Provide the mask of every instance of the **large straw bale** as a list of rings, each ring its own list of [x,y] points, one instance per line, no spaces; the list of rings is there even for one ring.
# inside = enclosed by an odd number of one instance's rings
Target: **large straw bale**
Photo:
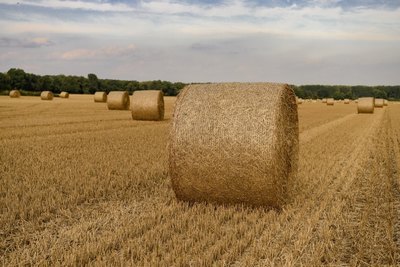
[[[145,90],[141,91],[135,91],[132,96],[131,108],[132,112],[132,118],[135,120],[163,120],[164,116],[164,105],[163,92],[156,90]]]
[[[13,98],[18,98],[22,95],[21,94],[19,90],[11,90],[9,94],[10,97]]]
[[[109,110],[129,110],[130,105],[130,101],[129,94],[127,91],[113,91],[109,93],[107,99],[107,106]]]
[[[334,105],[335,101],[333,98],[328,98],[326,102],[328,106],[329,105]]]
[[[50,91],[42,91],[41,94],[41,100],[53,100],[53,96],[54,97],[52,92]]]
[[[374,97],[361,97],[363,98],[359,98],[358,101],[357,107],[358,113],[374,113],[375,100]]]
[[[379,108],[383,108],[384,104],[384,99],[380,98],[376,98],[375,101],[375,107]]]
[[[170,136],[169,157],[169,171],[173,188],[178,199],[189,201],[206,201],[216,203],[242,203],[253,206],[263,206],[280,207],[285,201],[287,193],[287,185],[289,178],[293,177],[297,169],[298,143],[299,134],[298,125],[298,117],[294,92],[288,85],[271,83],[224,83],[220,84],[207,84],[189,85],[180,93],[177,99]]]
[[[69,98],[69,93],[67,92],[61,92],[59,96],[61,98]]]
[[[350,104],[350,100],[348,99],[344,99],[344,104]]]
[[[107,93],[105,92],[95,92],[94,97],[94,102],[107,102]]]

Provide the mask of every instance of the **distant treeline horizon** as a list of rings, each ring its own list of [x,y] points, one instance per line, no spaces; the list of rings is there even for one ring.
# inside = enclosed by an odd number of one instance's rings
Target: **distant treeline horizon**
[[[103,91],[107,92],[125,90],[131,93],[138,90],[162,90],[166,96],[176,96],[183,87],[190,83],[162,81],[161,80],[145,81],[106,79],[99,79],[96,74],[90,73],[87,77],[79,76],[53,75],[39,75],[28,73],[21,69],[16,68],[12,68],[4,73],[0,72],[0,94],[6,94],[11,90],[16,89],[20,90],[26,95],[39,95],[41,91],[51,91],[57,94],[63,91],[73,94],[92,94],[98,91]],[[353,86],[345,85],[290,85],[295,92],[296,96],[306,99],[328,98],[341,99],[356,99],[360,97],[371,97],[382,98],[390,100],[400,100],[400,85],[390,86],[383,85],[375,86],[357,85]]]

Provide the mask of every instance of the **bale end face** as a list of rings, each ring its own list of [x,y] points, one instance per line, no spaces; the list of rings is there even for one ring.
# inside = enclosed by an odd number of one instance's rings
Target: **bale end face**
[[[169,139],[169,171],[173,188],[178,199],[193,202],[208,202],[226,204],[233,204],[240,203],[252,206],[267,206],[280,208],[285,202],[287,193],[287,183],[297,170],[298,138],[298,120],[296,100],[293,90],[288,85],[269,83],[224,83],[216,84],[188,85],[179,95],[175,107],[172,126]]]
[[[127,91],[113,91],[109,93],[107,97],[107,106],[109,110],[129,110],[130,105],[130,101],[129,94]]]
[[[158,121],[164,119],[164,105],[163,92],[156,90],[144,90],[142,91],[135,91],[132,96],[132,101],[131,105],[132,117],[135,120],[151,120]]]

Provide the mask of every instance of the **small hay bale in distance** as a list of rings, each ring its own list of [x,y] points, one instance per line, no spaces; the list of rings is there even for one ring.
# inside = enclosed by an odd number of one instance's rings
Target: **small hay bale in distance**
[[[164,105],[163,92],[158,90],[143,90],[141,91],[135,91],[132,96],[131,102],[131,106],[132,118],[135,120],[151,120],[158,121],[164,119]]]
[[[384,99],[380,98],[376,98],[375,101],[375,107],[379,108],[383,108],[384,104]]]
[[[344,104],[350,104],[350,100],[348,99],[344,99]]]
[[[323,98],[322,101],[322,103],[327,103],[327,99],[325,98]]]
[[[41,100],[53,100],[54,95],[53,94],[51,91],[42,91],[41,94]]]
[[[297,171],[298,145],[299,140],[298,117],[296,99],[293,91],[287,84],[265,83],[221,83],[219,84],[204,84],[190,85],[184,88],[177,98],[169,140],[169,172],[176,197],[181,200],[192,202],[208,202],[224,204],[234,204],[239,203],[251,206],[266,206],[278,208],[285,203],[288,179]]]
[[[107,102],[107,93],[105,92],[95,92],[94,97],[94,102]]]
[[[333,106],[335,102],[336,101],[332,98],[328,98],[326,101],[327,106],[328,105],[332,105]]]
[[[113,91],[109,93],[107,97],[107,106],[109,110],[129,110],[130,105],[130,101],[129,94],[127,91]]]
[[[18,98],[22,95],[21,94],[19,90],[11,90],[9,94],[10,97],[13,98]]]
[[[296,100],[297,104],[302,104],[303,103],[303,99],[301,98],[297,98],[296,96]]]
[[[384,106],[388,106],[388,100],[384,99]]]
[[[374,113],[375,100],[374,97],[363,97],[358,99],[357,108],[358,113]]]
[[[69,93],[67,92],[61,92],[59,96],[61,98],[69,98]]]

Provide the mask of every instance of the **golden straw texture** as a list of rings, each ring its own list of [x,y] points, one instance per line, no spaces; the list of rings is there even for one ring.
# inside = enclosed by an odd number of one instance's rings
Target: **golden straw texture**
[[[13,98],[19,98],[21,95],[19,90],[11,90],[9,94],[10,97]]]
[[[327,105],[334,105],[335,100],[332,98],[328,98],[326,101]]]
[[[50,91],[45,91],[41,92],[41,100],[53,100],[53,93]]]
[[[380,98],[376,98],[375,101],[375,107],[380,108],[382,108],[384,105],[384,99]]]
[[[94,102],[107,102],[107,93],[105,92],[96,92],[94,95]]]
[[[128,110],[130,106],[130,100],[129,95],[127,91],[113,91],[109,93],[107,97],[107,106],[109,110]]]
[[[357,107],[358,113],[374,113],[374,105],[375,99],[372,97],[361,97],[363,98],[359,98],[358,101]]]
[[[271,83],[223,83],[221,84],[210,84],[188,85],[179,95],[176,103],[170,136],[169,155],[169,171],[173,188],[178,199],[189,201],[206,201],[216,203],[242,203],[252,206],[261,206],[280,207],[285,203],[288,179],[294,176],[297,170],[298,140],[299,136],[297,106],[294,92],[288,85]]]
[[[61,92],[59,96],[61,98],[69,98],[69,93],[67,92]]]
[[[132,112],[132,118],[135,120],[163,120],[164,116],[164,105],[163,92],[156,90],[145,90],[141,91],[135,91],[132,96],[131,108]]]

